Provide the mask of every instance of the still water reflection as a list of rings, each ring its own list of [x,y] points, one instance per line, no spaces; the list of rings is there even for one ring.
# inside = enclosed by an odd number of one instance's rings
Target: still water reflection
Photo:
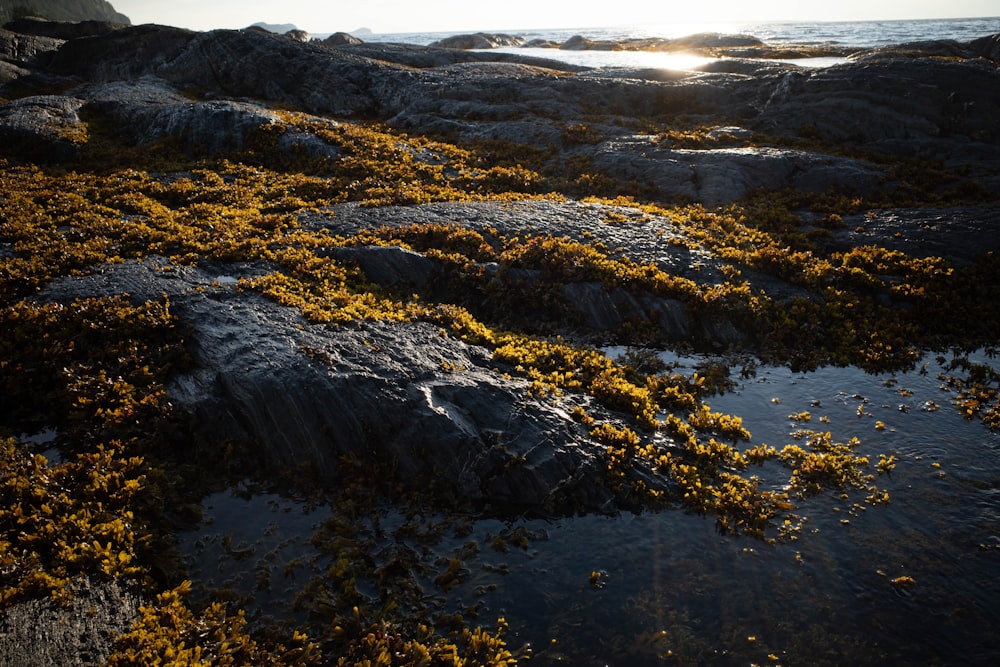
[[[424,584],[454,609],[474,610],[484,627],[503,615],[510,624],[509,645],[532,644],[533,664],[614,665],[720,664],[853,665],[915,664],[970,665],[1000,664],[1000,438],[978,423],[963,421],[943,389],[937,363],[931,358],[922,370],[875,377],[854,369],[830,368],[804,373],[762,366],[731,393],[708,400],[713,409],[741,416],[754,439],[781,448],[803,424],[788,415],[809,413],[808,428],[831,431],[838,441],[858,436],[865,454],[894,453],[899,463],[879,484],[891,493],[891,503],[867,509],[832,494],[813,498],[800,507],[808,519],[795,542],[779,544],[717,534],[711,520],[677,511],[610,517],[581,517],[507,524],[492,520],[472,520],[461,534],[445,534],[424,556],[431,568],[465,548],[462,582],[444,592],[429,573]],[[324,573],[332,557],[308,543],[309,534],[331,514],[330,508],[309,509],[273,496],[240,497],[226,492],[206,500],[206,526],[182,537],[192,576],[208,588],[226,585],[243,597],[250,608],[281,617],[295,616],[294,598],[310,578]],[[385,534],[406,519],[388,510],[380,519]],[[669,361],[693,367],[700,359],[672,357]],[[524,538],[505,539],[497,549],[497,534]]]

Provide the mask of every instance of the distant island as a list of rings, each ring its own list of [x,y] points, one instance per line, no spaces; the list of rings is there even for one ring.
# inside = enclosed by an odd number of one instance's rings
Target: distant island
[[[270,32],[278,34],[284,34],[289,32],[298,30],[297,26],[293,24],[274,24],[262,22],[253,23],[251,27],[261,28]]]

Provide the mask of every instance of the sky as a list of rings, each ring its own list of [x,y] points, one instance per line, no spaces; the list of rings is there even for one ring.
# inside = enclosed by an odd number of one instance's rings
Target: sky
[[[156,23],[198,30],[221,28],[243,28],[258,22],[290,24],[314,34],[352,31],[364,27],[376,33],[509,31],[539,28],[579,28],[681,23],[685,24],[784,21],[837,21],[1000,16],[1000,0],[680,0],[503,0],[482,2],[467,0],[110,0],[116,10],[128,16],[133,24]]]

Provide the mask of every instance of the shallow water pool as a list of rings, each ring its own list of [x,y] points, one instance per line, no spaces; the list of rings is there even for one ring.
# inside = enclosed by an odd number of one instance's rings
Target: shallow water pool
[[[836,440],[861,439],[860,451],[877,461],[879,453],[894,453],[899,464],[877,483],[891,494],[889,504],[869,507],[830,493],[803,502],[798,513],[807,518],[795,541],[773,544],[750,538],[719,535],[711,519],[675,510],[644,514],[504,522],[465,517],[458,523],[438,517],[412,517],[387,508],[366,524],[366,541],[374,560],[396,558],[405,550],[423,595],[442,611],[457,610],[488,628],[502,615],[510,625],[508,643],[513,650],[530,643],[534,664],[613,665],[727,664],[852,665],[923,664],[961,665],[998,664],[1000,656],[1000,436],[959,415],[941,381],[939,363],[931,359],[913,372],[874,376],[852,368],[828,368],[804,374],[762,365],[730,393],[707,400],[713,409],[741,416],[754,439],[781,448],[801,428],[832,432]],[[309,539],[334,514],[329,507],[310,508],[276,496],[221,493],[205,501],[205,526],[181,537],[192,576],[206,588],[227,587],[252,611],[273,617],[306,619],[320,580],[327,581],[338,554],[329,552],[330,541]],[[359,582],[357,590],[376,599],[379,585]],[[668,361],[692,368],[703,359],[671,357]],[[400,540],[405,525],[407,534],[425,537]],[[448,567],[458,557],[462,568]]]

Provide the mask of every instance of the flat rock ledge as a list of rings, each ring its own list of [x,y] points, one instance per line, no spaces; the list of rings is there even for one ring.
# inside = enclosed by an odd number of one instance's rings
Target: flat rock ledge
[[[196,364],[191,371],[176,378],[167,389],[178,413],[185,416],[191,442],[212,443],[234,441],[251,443],[263,461],[291,472],[307,468],[322,477],[336,476],[341,456],[392,467],[402,479],[433,479],[463,500],[500,510],[556,511],[572,507],[612,512],[615,500],[604,481],[603,451],[569,415],[575,405],[591,406],[588,397],[570,394],[558,400],[530,398],[525,380],[505,376],[506,368],[497,368],[488,350],[464,343],[429,323],[365,322],[340,326],[307,324],[296,309],[280,306],[252,291],[239,289],[236,280],[260,274],[266,267],[247,265],[218,267],[222,272],[150,261],[96,267],[90,276],[58,279],[38,296],[40,300],[64,301],[87,296],[128,293],[135,300],[170,298],[171,309],[188,329]]]

